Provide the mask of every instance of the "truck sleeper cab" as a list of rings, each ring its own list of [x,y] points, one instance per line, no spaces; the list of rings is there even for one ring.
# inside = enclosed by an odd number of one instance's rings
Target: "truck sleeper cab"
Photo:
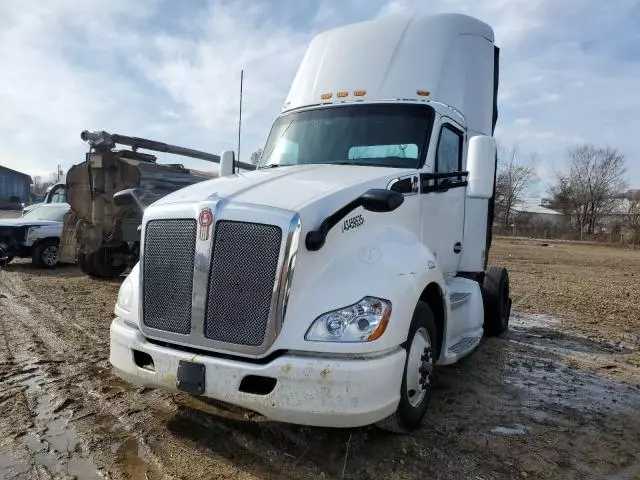
[[[451,363],[475,350],[484,334],[499,334],[507,328],[510,308],[508,274],[504,268],[487,268],[496,156],[492,135],[496,120],[497,54],[490,27],[468,16],[445,14],[418,19],[393,18],[361,23],[326,32],[313,39],[295,78],[281,114],[273,123],[257,171],[225,175],[177,191],[148,206],[143,215],[140,260],[121,286],[112,323],[110,361],[118,375],[136,384],[182,391],[242,406],[279,421],[331,427],[353,427],[375,423],[394,432],[408,432],[420,426],[426,412],[434,366]]]

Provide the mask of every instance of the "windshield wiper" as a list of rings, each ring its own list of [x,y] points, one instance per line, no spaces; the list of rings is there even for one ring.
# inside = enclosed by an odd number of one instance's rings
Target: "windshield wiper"
[[[298,165],[296,164],[271,164],[258,168],[261,169],[265,169],[276,168],[280,167],[293,166]]]
[[[367,166],[378,166],[378,165],[370,163],[364,162],[357,162],[347,161],[344,161],[340,162],[333,163],[331,164],[340,165],[348,165]]]

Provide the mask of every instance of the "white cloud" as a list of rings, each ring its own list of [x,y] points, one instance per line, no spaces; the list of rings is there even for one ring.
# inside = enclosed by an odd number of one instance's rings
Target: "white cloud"
[[[268,17],[268,8],[255,5],[250,8],[214,5],[188,27],[198,35],[188,39],[172,35],[161,35],[151,38],[151,47],[137,56],[135,61],[143,74],[159,87],[198,124],[217,136],[231,138],[237,130],[240,70],[244,70],[243,120],[250,124],[253,119],[264,114],[273,115],[279,111],[285,91],[304,52],[306,34],[295,31],[286,25],[279,25]]]
[[[412,5],[410,0],[391,0],[380,9],[377,16],[382,17],[400,15],[404,15],[413,13],[414,9]]]
[[[74,29],[74,24],[92,25],[92,15],[100,14],[107,28],[112,27],[110,20],[125,11],[126,5],[118,1],[98,5],[94,2],[84,2],[73,10],[70,3],[57,1],[45,6],[32,3],[4,3],[0,23],[0,61],[4,68],[0,77],[0,103],[2,110],[0,117],[0,163],[35,174],[46,174],[54,170],[57,163],[68,165],[82,161],[83,146],[79,137],[81,130],[95,125],[97,119],[117,116],[122,103],[134,106],[138,103],[135,85],[112,73],[92,69],[67,57],[68,39],[65,35],[66,28]],[[87,27],[86,33],[91,35],[91,27]],[[70,160],[69,155],[76,155],[76,159]],[[142,14],[135,7],[133,13]],[[91,12],[90,5],[97,8]]]
[[[632,160],[640,155],[635,139],[640,128],[640,97],[636,94],[640,68],[640,39],[633,27],[640,19],[636,0],[619,0],[615,3],[584,0],[578,9],[574,3],[551,0],[350,0],[320,0],[312,6],[298,0],[188,2],[109,0],[25,2],[6,0],[0,3],[0,108],[0,164],[32,173],[48,173],[60,162],[66,167],[82,161],[85,147],[78,137],[82,129],[100,129],[156,139],[213,152],[236,147],[239,71],[244,68],[243,158],[262,143],[286,93],[307,43],[319,29],[332,28],[349,22],[396,14],[453,11],[476,16],[493,26],[501,53],[498,135],[506,142],[518,143],[522,150],[538,152],[542,164],[560,165],[566,147],[581,140],[617,146]],[[640,164],[629,161],[630,183],[640,185]],[[204,169],[202,162],[186,160],[184,164]]]

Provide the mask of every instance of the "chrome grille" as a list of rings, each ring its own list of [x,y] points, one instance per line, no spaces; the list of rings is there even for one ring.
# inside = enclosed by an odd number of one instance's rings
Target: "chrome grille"
[[[221,220],[216,224],[205,316],[205,336],[210,339],[228,343],[252,346],[262,345],[268,323],[283,231],[278,226],[254,223]]]
[[[147,223],[144,240],[143,277],[143,322],[147,327],[187,335],[191,330],[193,273],[196,235],[196,221],[192,219],[169,219],[165,220],[152,220]]]

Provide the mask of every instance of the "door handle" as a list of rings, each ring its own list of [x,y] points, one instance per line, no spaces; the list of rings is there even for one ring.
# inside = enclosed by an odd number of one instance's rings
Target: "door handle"
[[[462,250],[462,246],[461,242],[456,242],[453,249],[454,253],[459,254]]]

